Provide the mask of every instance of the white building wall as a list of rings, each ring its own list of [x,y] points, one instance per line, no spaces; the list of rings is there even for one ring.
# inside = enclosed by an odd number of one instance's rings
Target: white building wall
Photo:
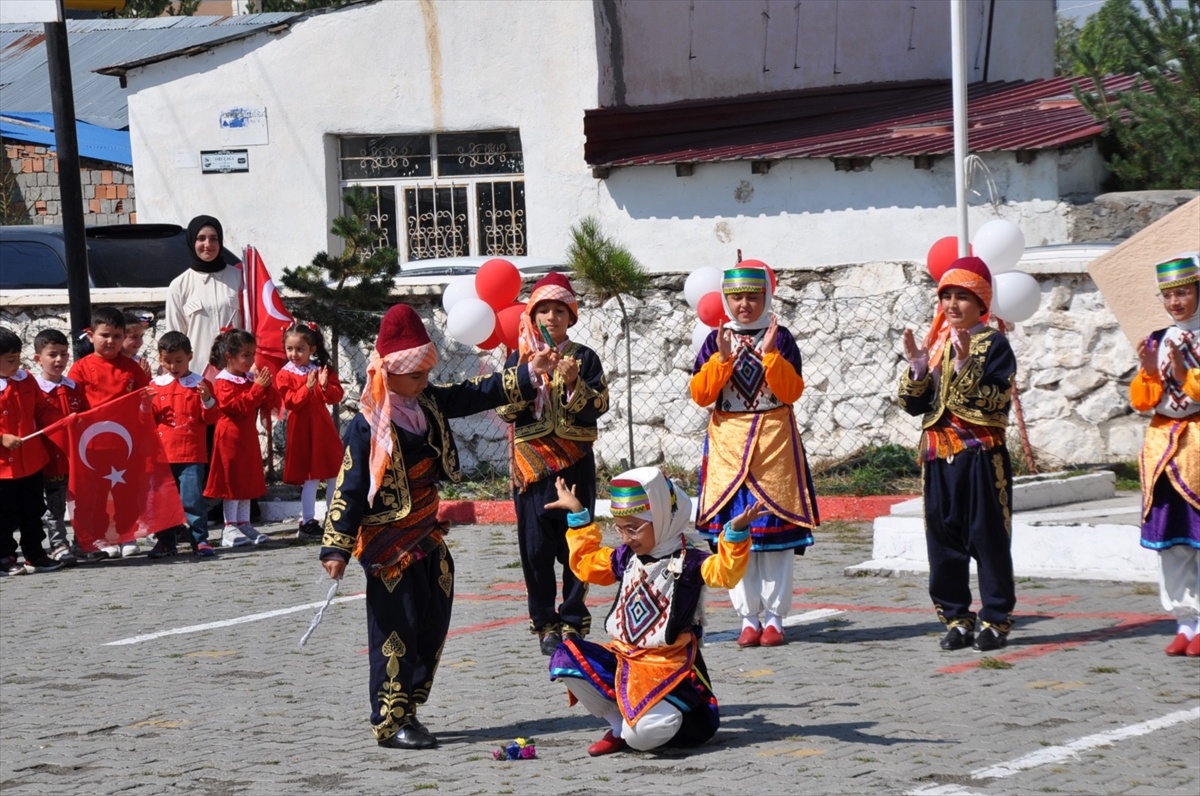
[[[951,77],[948,0],[759,0],[597,0],[598,48],[602,65],[601,105],[639,105],[826,86]],[[988,81],[1053,77],[1053,55],[1056,32],[1054,0],[995,0],[989,59],[987,30],[992,0],[967,0],[968,79],[983,80],[986,60]]]

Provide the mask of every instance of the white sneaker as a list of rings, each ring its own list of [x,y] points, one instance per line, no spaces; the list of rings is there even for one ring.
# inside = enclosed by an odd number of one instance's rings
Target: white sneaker
[[[258,545],[270,540],[268,535],[259,531],[248,523],[242,523],[237,526],[247,539],[248,538],[254,545]]]
[[[136,542],[129,542],[121,545],[120,550],[120,556],[123,558],[127,558],[137,554],[140,552],[140,548]]]
[[[237,525],[226,524],[223,529],[221,541],[221,547],[228,548],[251,544],[251,539],[244,535],[243,531]]]
[[[119,559],[122,555],[122,548],[118,546],[107,546],[99,548],[99,551],[105,555],[109,559]]]

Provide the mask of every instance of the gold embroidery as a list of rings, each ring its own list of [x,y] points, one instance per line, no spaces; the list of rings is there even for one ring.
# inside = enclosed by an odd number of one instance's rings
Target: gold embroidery
[[[567,389],[560,375],[556,371],[551,382],[551,394],[549,403],[541,418],[516,428],[514,437],[517,442],[534,440],[552,433],[562,438],[578,442],[594,442],[597,438],[597,429],[593,426],[576,425],[575,416],[592,402],[602,414],[609,410],[609,395],[606,377],[602,373],[600,390],[596,390],[581,377],[576,384],[576,391],[567,402]],[[571,341],[562,352],[562,358],[573,357],[583,346]],[[515,411],[508,420],[515,421],[516,417]]]
[[[384,740],[395,735],[403,724],[408,712],[409,697],[404,691],[401,683],[396,681],[400,671],[400,658],[406,654],[406,647],[394,630],[383,645],[381,651],[388,659],[386,670],[389,680],[384,682],[378,695],[380,706],[379,711],[382,719],[380,723],[372,727],[377,740]]]
[[[389,677],[394,678],[397,676],[399,669],[398,658],[403,657],[406,653],[406,646],[394,630],[385,642],[382,648],[383,654],[390,657],[388,665],[388,671]]]
[[[993,385],[980,385],[985,358],[998,331],[989,328],[971,337],[968,361],[957,374],[953,368],[953,346],[946,344],[942,358],[940,388],[935,405],[922,419],[922,429],[934,427],[947,410],[959,418],[975,425],[1003,429],[1008,427],[1008,410],[1011,400],[1013,374],[1006,389]],[[924,390],[906,392],[905,382],[912,384],[906,375],[902,378],[900,395],[902,403],[905,397],[922,395]]]
[[[354,465],[351,449],[347,446],[344,450],[343,463],[336,481],[334,498],[330,503],[325,522],[325,528],[327,532],[332,530],[332,523],[340,520],[343,513],[347,507],[347,503],[342,494],[342,487],[346,472],[352,469]]]
[[[451,572],[449,564],[444,558],[440,561],[441,574],[438,579],[438,583],[448,598],[451,597],[454,578]]]
[[[956,627],[960,627],[969,632],[974,630],[976,622],[976,618],[972,616],[954,619],[948,619],[944,614],[944,608],[942,605],[935,603],[935,608],[938,618],[947,628],[952,629]]]
[[[423,393],[418,398],[419,403],[426,407],[438,426],[438,437],[443,471],[451,481],[456,483],[460,481],[462,476],[458,464],[457,453],[451,442],[450,432],[447,427],[445,419],[434,400]],[[488,376],[480,378],[492,378],[495,376]]]
[[[996,473],[996,481],[995,486],[998,491],[998,498],[1002,507],[1005,524],[1006,533],[1011,537],[1011,513],[1007,488],[1008,484],[1004,474],[1003,459],[1002,455],[998,452],[993,454],[993,462]]]
[[[398,570],[394,576],[380,576],[381,580],[389,593],[394,592],[394,590],[403,577],[403,570]]]
[[[355,541],[355,537],[344,534],[328,527],[325,530],[322,541],[323,547],[330,547],[340,549],[349,552],[353,550]]]

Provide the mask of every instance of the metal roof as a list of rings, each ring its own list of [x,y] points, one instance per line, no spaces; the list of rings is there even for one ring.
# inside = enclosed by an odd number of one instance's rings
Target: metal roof
[[[803,158],[896,157],[953,153],[951,85],[947,79],[853,85],[650,106],[606,108],[584,111],[585,159],[593,167]],[[1094,120],[1073,97],[1072,86],[1076,81],[1091,89],[1090,82],[1077,77],[972,84],[968,90],[968,146],[974,152],[1048,149],[1081,142],[1104,132],[1105,125]],[[1106,79],[1107,93],[1128,89],[1136,77],[1114,76]]]
[[[269,13],[226,17],[170,16],[146,19],[67,20],[68,40],[77,119],[113,129],[126,129],[128,125],[126,93],[118,79],[93,72],[118,62],[145,59],[246,36],[280,25],[287,25],[303,14],[289,13]],[[13,113],[48,112],[52,110],[43,24],[12,23],[0,25],[0,111]]]
[[[129,132],[97,126],[81,121],[76,121],[78,153],[81,157],[129,166],[133,165]],[[55,126],[52,112],[12,113],[0,112],[0,137],[42,145],[52,149],[56,149]]]

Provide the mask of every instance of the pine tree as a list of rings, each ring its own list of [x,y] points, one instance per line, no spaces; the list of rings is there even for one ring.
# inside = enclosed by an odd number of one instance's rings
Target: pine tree
[[[1079,47],[1081,66],[1092,84],[1091,92],[1077,84],[1074,95],[1097,120],[1106,122],[1111,127],[1107,138],[1114,148],[1108,164],[1117,182],[1117,187],[1125,190],[1150,189],[1200,188],[1200,0],[1188,0],[1185,8],[1172,7],[1170,0],[1144,0],[1145,15],[1130,14],[1118,31],[1124,47],[1138,54],[1136,68],[1131,71],[1139,78],[1130,89],[1111,96],[1104,89],[1105,61]],[[1106,7],[1125,0],[1109,0]]]

